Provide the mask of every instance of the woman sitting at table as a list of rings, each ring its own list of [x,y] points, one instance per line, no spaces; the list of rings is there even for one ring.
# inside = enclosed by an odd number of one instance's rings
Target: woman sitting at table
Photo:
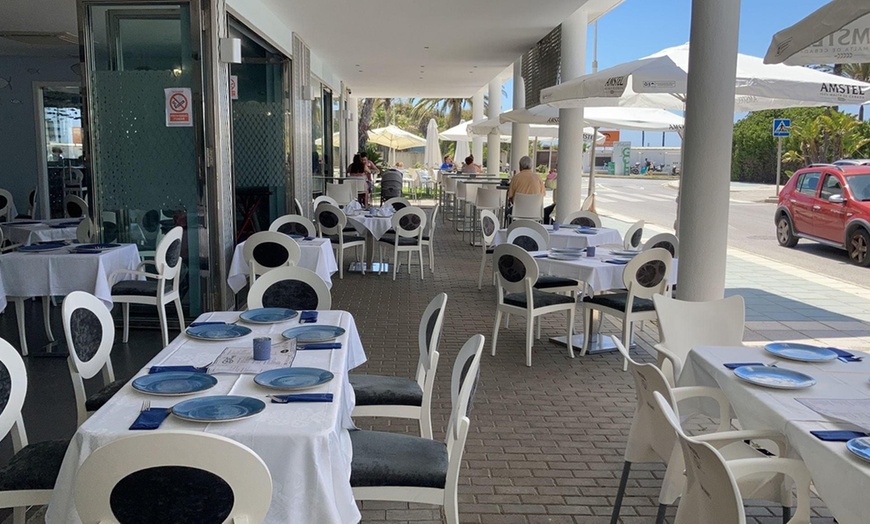
[[[465,162],[462,168],[461,173],[466,174],[477,174],[482,172],[482,167],[475,163],[473,156],[469,155],[465,160]]]
[[[372,182],[371,173],[366,168],[366,166],[359,154],[355,154],[352,162],[349,166],[347,171],[349,177],[362,177],[366,179],[366,191],[361,198],[361,203],[364,208],[368,208],[368,202],[370,193],[372,189]]]

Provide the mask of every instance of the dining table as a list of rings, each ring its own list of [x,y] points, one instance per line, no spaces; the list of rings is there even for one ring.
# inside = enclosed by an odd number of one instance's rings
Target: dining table
[[[300,248],[300,260],[296,266],[311,270],[321,277],[330,289],[332,285],[331,275],[338,270],[337,264],[330,240],[326,238],[312,238],[308,240],[301,238],[296,240]],[[245,242],[241,242],[235,248],[228,273],[227,284],[237,294],[247,285],[250,274],[250,266],[244,256],[244,248]]]
[[[250,448],[265,462],[272,476],[273,494],[265,523],[355,523],[361,519],[350,485],[352,449],[348,430],[355,428],[350,417],[356,401],[348,379],[348,371],[366,362],[366,356],[352,315],[345,311],[318,311],[317,323],[304,325],[339,326],[346,331],[333,340],[341,346],[336,349],[314,350],[297,348],[295,342],[286,341],[282,334],[287,329],[299,326],[299,317],[273,324],[237,324],[250,328],[251,333],[232,340],[201,340],[182,333],[148,363],[134,378],[149,374],[153,366],[211,366],[227,348],[252,348],[254,337],[270,337],[273,341],[273,356],[283,343],[296,352],[289,367],[294,368],[306,367],[329,371],[333,378],[303,393],[332,394],[331,401],[272,403],[267,395],[288,393],[258,385],[250,373],[213,373],[218,382],[209,389],[183,396],[157,396],[139,391],[129,381],[106,404],[79,427],[68,448],[47,510],[46,523],[81,523],[75,510],[74,481],[79,467],[95,450],[117,439],[143,431],[129,429],[139,415],[143,402],[150,401],[152,408],[170,408],[180,401],[217,395],[237,395],[263,400],[266,404],[264,410],[247,418],[224,422],[190,421],[171,414],[160,424],[159,430],[201,431],[230,438]],[[239,320],[239,312],[210,312],[198,316],[197,322],[234,322]]]
[[[695,347],[689,354],[678,381],[678,386],[706,386],[720,388],[729,401],[743,429],[774,430],[786,436],[790,449],[789,454],[804,461],[812,477],[814,488],[833,516],[842,524],[866,523],[870,514],[870,500],[867,496],[867,488],[870,484],[870,463],[851,453],[843,441],[823,441],[810,432],[824,430],[853,430],[870,431],[866,422],[870,417],[870,403],[870,359],[857,360],[836,358],[822,362],[803,362],[778,358],[761,347],[711,347]],[[728,364],[753,363],[801,372],[815,379],[815,384],[802,389],[777,389],[755,385],[738,378],[733,370],[724,365]],[[834,418],[821,414],[799,401],[828,403],[849,413],[845,418]],[[704,406],[694,406],[705,412]]]
[[[33,297],[44,297],[44,312],[49,312],[48,297],[65,296],[75,291],[83,291],[93,294],[111,309],[112,303],[110,276],[117,270],[135,270],[140,262],[140,256],[136,244],[119,244],[115,247],[87,253],[74,253],[75,244],[63,245],[51,250],[34,252],[16,251],[0,255],[0,281],[7,297],[15,303],[21,347],[24,352],[27,348],[24,318],[24,300]],[[47,337],[54,341],[47,315],[44,321]],[[120,279],[129,279],[137,277],[121,274]]]
[[[618,230],[606,227],[590,228],[581,228],[577,226],[562,226],[556,231],[552,225],[545,225],[545,229],[549,232],[549,243],[548,248],[577,248],[582,249],[590,246],[613,245],[623,245],[623,239]],[[492,243],[493,247],[506,242],[508,229],[504,228],[497,231]]]
[[[380,267],[380,263],[374,263],[374,251],[378,241],[388,232],[392,230],[392,216],[382,216],[363,210],[346,213],[348,224],[356,230],[358,234],[365,237],[365,269],[370,272],[376,272],[381,271],[385,272],[389,270],[389,264],[384,263],[384,267]],[[349,271],[354,272],[359,272],[363,269],[359,263],[354,263],[350,265]]]
[[[0,223],[5,238],[14,244],[29,245],[40,242],[75,240],[77,236],[77,228],[82,219],[60,218],[62,219],[38,220],[18,220],[6,223]]]

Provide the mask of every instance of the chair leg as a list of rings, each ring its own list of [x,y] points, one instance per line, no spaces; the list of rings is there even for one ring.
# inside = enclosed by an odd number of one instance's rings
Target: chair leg
[[[537,317],[536,328],[536,339],[539,340],[541,339],[541,326],[542,322],[541,321],[541,317]]]
[[[179,325],[180,333],[184,333],[185,329],[185,325],[184,318],[180,296],[174,300],[174,303],[179,321]]]
[[[13,524],[26,524],[26,513],[27,507],[14,507],[13,510]]]
[[[573,332],[575,311],[574,308],[567,310],[568,315],[567,324],[567,333],[566,344],[568,349],[569,355],[572,359],[575,358],[574,350],[573,345]]]
[[[158,304],[157,307],[159,319],[161,327],[162,339],[164,348],[169,345],[168,329],[165,306],[164,304]]]
[[[51,301],[51,297],[46,296],[41,297],[43,313],[44,326],[45,332],[50,342],[55,342],[51,328],[50,311]]]
[[[399,259],[398,252],[397,248],[394,248],[394,253],[393,260],[394,264],[392,278],[394,282],[396,278],[397,269],[399,264]]]
[[[506,315],[505,324],[505,326],[508,330],[510,327],[510,320],[511,316],[508,312]]]
[[[28,351],[26,335],[25,323],[24,298],[20,297],[13,298],[15,304],[16,318],[19,332],[19,336],[22,356],[28,356]]]
[[[130,304],[126,302],[122,304],[123,324],[123,343],[127,343],[129,338],[129,318]]]
[[[629,319],[623,319],[623,343],[627,351],[630,348],[633,323],[627,320]],[[623,371],[627,371],[627,359],[624,359],[623,367]]]
[[[419,250],[418,248],[418,258],[420,267],[421,279],[422,280],[424,280],[424,274],[423,253],[422,248],[421,246]]]
[[[625,461],[621,478],[616,497],[611,518],[611,524],[617,524],[625,491],[626,491],[627,483],[631,466],[631,462]]]
[[[656,524],[664,524],[665,520],[665,514],[668,506],[664,504],[659,504],[659,505],[656,517]]]
[[[344,249],[340,245],[337,249],[338,253],[338,260],[340,279],[343,279],[344,254]],[[339,232],[339,234],[344,234],[341,232]]]
[[[526,365],[531,368],[532,362],[532,353],[534,330],[534,318],[530,313],[527,317],[526,326]]]
[[[479,273],[479,277],[478,290],[482,290],[482,283],[487,257],[485,251],[484,253],[481,260],[481,261]]]
[[[581,352],[581,356],[585,356],[589,347],[591,337],[592,333],[591,325],[593,321],[593,310],[587,307],[583,309],[584,320],[583,318],[583,342]]]
[[[497,310],[496,315],[494,326],[492,341],[492,345],[491,352],[492,356],[495,356],[496,352],[496,347],[498,334],[500,326],[502,316],[502,312]]]
[[[412,255],[411,251],[408,251],[407,254],[408,271],[408,275],[410,276],[412,272]]]

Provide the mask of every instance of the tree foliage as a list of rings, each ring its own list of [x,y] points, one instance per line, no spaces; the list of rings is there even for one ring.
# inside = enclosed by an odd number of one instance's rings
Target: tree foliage
[[[862,134],[862,125],[853,115],[836,111],[831,111],[817,117],[811,121],[792,126],[792,135],[789,139],[790,150],[784,155],[784,159],[809,165],[815,163],[827,163],[843,158],[849,158],[870,142],[870,138]]]

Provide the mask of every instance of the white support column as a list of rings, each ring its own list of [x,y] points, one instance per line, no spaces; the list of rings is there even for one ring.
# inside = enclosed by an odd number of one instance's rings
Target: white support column
[[[485,120],[484,111],[484,88],[483,88],[475,94],[472,99],[472,111],[473,123],[478,123]],[[475,162],[481,164],[483,161],[483,148],[484,138],[480,136],[476,136],[472,138],[472,148],[471,155],[475,158]],[[455,159],[456,161],[461,163],[465,159]]]
[[[350,118],[347,122],[346,129],[346,136],[347,144],[345,148],[347,158],[346,163],[349,166],[352,161],[354,155],[358,153],[359,148],[358,125],[358,98],[350,95],[347,99],[347,110],[350,114]]]
[[[681,167],[680,224],[680,249],[678,295],[682,300],[699,301],[721,299],[724,295],[729,206],[729,195],[735,92],[735,83],[740,1],[714,2],[707,0],[693,0],[692,5],[688,85],[685,119],[684,163]]]
[[[529,125],[514,122],[511,126],[512,131],[511,148],[511,164],[510,169],[513,171],[518,171],[519,159],[523,156],[528,155],[529,147]],[[524,80],[522,76],[522,56],[514,63],[513,70],[513,99],[512,110],[525,109],[525,89]]]
[[[556,193],[556,220],[560,221],[570,213],[579,210],[583,200],[582,187],[583,163],[583,123],[584,113],[583,108],[559,110],[559,128],[558,189]],[[576,78],[585,74],[588,15],[584,9],[580,9],[562,23],[561,38],[561,76],[562,82]]]
[[[498,174],[500,170],[500,132],[497,127],[487,135],[487,164],[485,172],[489,174]],[[498,79],[494,79],[489,82],[488,87],[489,102],[487,114],[488,119],[497,119],[501,111],[501,88],[502,82]]]

